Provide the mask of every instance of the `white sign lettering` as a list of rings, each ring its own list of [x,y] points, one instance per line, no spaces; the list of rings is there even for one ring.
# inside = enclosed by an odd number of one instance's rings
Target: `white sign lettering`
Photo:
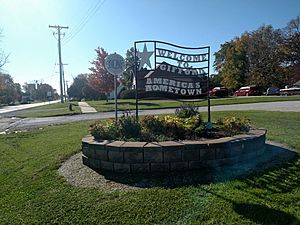
[[[200,84],[200,82],[194,82],[196,83],[191,82],[187,82],[179,81],[171,79],[163,78],[147,78],[146,80],[145,91],[148,92],[157,91],[173,93],[182,95],[187,96],[200,95],[202,94],[202,90]]]

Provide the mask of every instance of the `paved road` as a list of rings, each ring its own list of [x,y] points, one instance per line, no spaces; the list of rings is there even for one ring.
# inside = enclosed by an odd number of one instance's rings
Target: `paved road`
[[[27,129],[33,127],[38,127],[50,125],[54,125],[68,123],[77,122],[86,120],[90,120],[108,118],[114,118],[114,112],[105,112],[103,113],[96,113],[84,114],[68,116],[64,116],[41,118],[26,118],[24,119],[4,117],[0,118],[0,132]],[[247,110],[262,110],[267,111],[300,112],[300,101],[286,101],[282,102],[274,102],[262,103],[242,104],[231,105],[217,106],[212,106],[210,111],[224,111]],[[139,113],[140,115],[159,114],[169,114],[174,113],[175,109],[159,109],[155,110],[140,110]],[[207,111],[207,107],[200,107],[199,110],[201,113]],[[119,114],[120,115],[124,114],[121,111]],[[134,111],[131,112],[134,113]]]

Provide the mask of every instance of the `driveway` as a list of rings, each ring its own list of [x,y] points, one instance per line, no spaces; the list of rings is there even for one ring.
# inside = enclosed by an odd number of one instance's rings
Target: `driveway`
[[[43,118],[24,118],[26,119],[14,118],[13,116],[11,119],[7,113],[5,117],[0,118],[0,132],[27,129],[34,127],[39,127],[44,126],[62,124],[90,120],[110,118],[114,118],[114,112],[100,112],[98,113],[83,114],[68,116],[47,117]],[[240,104],[231,105],[215,106],[211,106],[211,111],[234,111],[241,110],[245,111],[252,110],[275,111],[290,112],[300,112],[300,101],[285,101],[281,102],[270,102],[262,103]],[[166,109],[144,110],[139,110],[139,115],[172,114],[176,110],[173,108],[171,109]],[[199,110],[201,112],[206,112],[208,107],[200,107]],[[119,116],[123,114],[123,112],[119,112]],[[135,110],[130,113],[134,114]]]

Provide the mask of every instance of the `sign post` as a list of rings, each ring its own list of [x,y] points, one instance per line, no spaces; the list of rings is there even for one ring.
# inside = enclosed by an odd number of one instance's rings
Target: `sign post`
[[[116,53],[108,55],[105,59],[105,67],[110,74],[114,75],[114,89],[115,107],[115,121],[117,122],[118,117],[117,115],[118,111],[117,102],[117,76],[119,76],[124,72],[125,68],[125,62],[124,58],[120,55]]]

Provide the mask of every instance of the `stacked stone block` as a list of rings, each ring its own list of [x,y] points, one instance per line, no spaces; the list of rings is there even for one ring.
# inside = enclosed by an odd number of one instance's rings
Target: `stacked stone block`
[[[87,136],[82,139],[82,154],[83,164],[97,171],[109,171],[119,173],[161,173],[181,171],[196,170],[209,167],[215,167],[234,164],[238,162],[250,160],[262,154],[265,150],[266,130],[262,129],[253,129],[247,134],[211,140],[195,141],[177,141],[155,142],[148,143],[144,142],[104,141],[97,141],[91,136]]]

